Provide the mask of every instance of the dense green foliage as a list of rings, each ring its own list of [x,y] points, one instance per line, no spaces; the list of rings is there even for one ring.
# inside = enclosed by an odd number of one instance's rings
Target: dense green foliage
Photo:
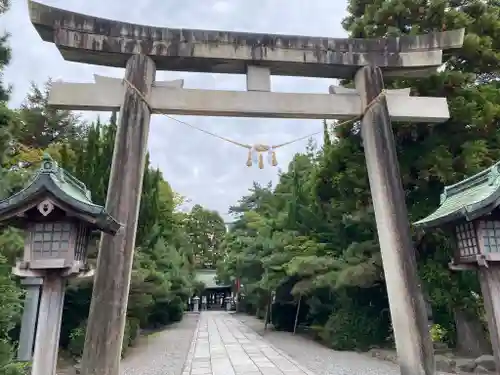
[[[245,296],[246,309],[262,316],[271,290],[276,290],[276,302],[271,315],[278,328],[291,330],[294,322],[289,316],[301,297],[300,323],[309,325],[329,344],[338,349],[365,348],[392,342],[392,336],[385,283],[358,123],[341,126],[325,124],[324,145],[318,151],[311,146],[305,154],[297,154],[275,188],[256,186],[232,210],[238,217],[224,243],[227,258],[218,266],[220,278],[240,278]],[[393,124],[403,183],[411,222],[425,216],[437,207],[443,187],[475,173],[500,159],[500,80],[500,5],[499,1],[459,0],[410,0],[351,0],[348,4],[349,15],[342,24],[351,36],[360,38],[425,32],[466,27],[464,48],[445,52],[443,70],[425,79],[387,80],[387,88],[411,87],[413,95],[444,96],[448,98],[451,114],[450,120],[443,124]],[[447,267],[452,248],[441,230],[425,234],[414,230],[413,235],[416,247],[420,275],[437,323],[446,330],[445,340],[453,344],[455,340],[454,311],[466,311],[472,321],[481,313],[481,301],[474,292],[479,292],[476,274],[468,272],[453,273]]]
[[[136,245],[136,249],[128,309],[127,334],[124,348],[136,338],[138,328],[151,328],[164,325],[181,319],[185,304],[190,294],[192,277],[186,253],[190,253],[190,245],[183,229],[173,224],[182,218],[176,216],[172,191],[159,170],[150,168],[148,160],[144,177]],[[79,147],[63,143],[52,155],[59,159],[64,167],[84,182],[93,193],[93,201],[101,205],[105,203],[116,129],[113,117],[109,124],[97,123],[87,127]],[[83,345],[85,320],[87,316],[92,288],[91,281],[81,282],[70,285],[66,299],[61,341],[61,345],[68,345],[73,354],[79,355]],[[97,243],[90,257],[95,259]]]
[[[18,235],[15,231],[7,229],[0,233],[0,350],[0,374],[14,375],[23,373],[23,366],[16,363],[13,360],[15,354],[10,335],[9,335],[20,315],[22,294],[16,283],[10,274],[12,262],[21,243],[20,243]],[[9,89],[3,85],[3,70],[10,60],[10,50],[7,44],[8,35],[0,36],[0,198],[8,194],[9,186],[7,182],[7,173],[1,166],[5,160],[11,139],[11,131],[13,128],[14,116],[7,107],[7,101],[9,97]],[[7,9],[9,4],[5,0],[0,2],[0,17]]]
[[[209,258],[212,263],[217,261],[219,245],[225,234],[224,220],[217,214],[196,205],[189,214],[177,210],[185,199],[174,192],[159,170],[151,167],[148,156],[145,168],[130,292],[123,349],[134,343],[141,329],[155,329],[182,319],[187,300],[199,285],[194,281],[195,259]],[[21,108],[10,110],[7,106],[9,90],[0,85],[0,198],[6,197],[22,188],[38,167],[43,154],[47,152],[63,167],[84,183],[91,192],[93,201],[101,205],[105,205],[116,131],[116,113],[105,124],[98,120],[88,125],[72,112],[49,108],[47,101],[50,84],[50,80],[42,89],[33,84]],[[23,246],[22,233],[13,229],[0,227],[0,374],[14,375],[23,373],[23,366],[15,362],[15,351],[22,307],[23,293],[18,280],[11,276],[11,267],[21,254]],[[60,344],[74,356],[79,356],[83,349],[86,324],[92,291],[92,280],[79,280],[71,280],[66,292]],[[0,39],[0,84],[2,68],[9,62],[10,51],[7,47],[5,38]],[[89,263],[95,266],[99,239],[91,240],[89,251]]]
[[[222,256],[220,251],[221,243],[224,237],[226,230],[224,222],[220,215],[215,211],[210,211],[205,209],[199,205],[195,205],[192,209],[190,215],[186,217],[185,225],[190,241],[194,247],[194,252],[197,256],[192,262],[201,268],[213,268],[221,260]]]
[[[196,239],[207,238],[206,234],[221,229],[215,224],[223,222],[219,215],[196,205],[190,213],[181,213],[176,209],[183,199],[175,194],[158,169],[151,168],[148,156],[144,176],[132,278],[129,299],[124,350],[137,338],[141,328],[157,328],[181,319],[187,300],[195,289],[194,273],[196,266],[194,259],[202,257],[209,247],[216,253],[218,244],[225,234],[225,229],[208,237],[213,243],[205,247]],[[5,177],[9,184],[4,196],[19,190],[38,166],[43,153],[47,152],[67,170],[84,183],[92,193],[93,202],[105,205],[116,131],[116,114],[105,124],[98,120],[93,124],[82,123],[70,112],[48,109],[46,100],[50,82],[43,92],[34,85],[22,108],[9,112],[13,119],[17,119],[24,125],[11,132],[10,146],[3,161]],[[75,280],[70,282],[66,295],[60,344],[76,356],[81,354],[85,337],[85,329],[92,290],[92,280]],[[1,309],[6,308],[5,322],[10,322],[5,327],[6,335],[19,320],[20,290],[15,282],[11,280],[12,296],[8,295],[7,282],[1,284],[6,290],[2,297],[0,312],[0,326],[3,330]],[[22,249],[22,238],[18,232],[7,230],[0,235],[0,244],[7,244],[2,250],[5,260],[0,257],[0,265],[5,263],[5,279],[10,280],[10,266]],[[89,252],[89,263],[95,265],[99,240],[91,241]],[[37,133],[52,134],[45,142],[38,139]],[[187,227],[196,222],[196,230]],[[37,124],[44,127],[40,131]]]
[[[276,187],[255,185],[231,210],[238,218],[226,235],[223,219],[216,213],[195,205],[189,214],[175,210],[183,200],[172,189],[159,170],[146,164],[124,348],[133,343],[141,328],[154,328],[181,319],[186,300],[198,286],[193,278],[196,267],[217,265],[219,278],[226,281],[241,280],[245,310],[264,317],[273,290],[277,296],[270,315],[276,328],[291,330],[295,322],[295,311],[300,300],[299,323],[311,327],[324,342],[338,349],[361,349],[393,342],[384,277],[358,123],[341,126],[325,123],[324,145],[319,149],[311,143],[304,153],[296,155]],[[466,27],[464,48],[444,52],[445,65],[442,71],[426,79],[386,80],[388,88],[411,87],[414,95],[447,96],[452,116],[445,124],[393,124],[402,177],[411,222],[422,217],[436,208],[442,188],[484,168],[500,159],[500,51],[500,3],[495,0],[350,0],[344,26],[351,36],[360,38]],[[71,112],[50,109],[47,105],[47,92],[50,82],[42,90],[34,85],[20,109],[7,109],[9,89],[3,86],[1,73],[10,56],[6,36],[0,42],[0,196],[4,197],[20,189],[38,165],[43,153],[48,152],[62,165],[87,185],[96,203],[105,204],[116,129],[116,114],[107,122],[85,123]],[[425,233],[413,231],[421,279],[439,329],[437,336],[451,343],[455,343],[455,311],[466,312],[472,321],[482,314],[476,274],[467,272],[453,273],[446,267],[452,250],[446,235],[440,231]],[[23,294],[17,280],[10,276],[10,267],[22,249],[22,236],[13,229],[3,227],[0,236],[0,373],[15,375],[23,371],[13,359]],[[92,287],[91,281],[72,281],[68,288],[60,344],[75,355],[81,354]],[[90,254],[90,261],[95,262],[98,245],[94,242]]]

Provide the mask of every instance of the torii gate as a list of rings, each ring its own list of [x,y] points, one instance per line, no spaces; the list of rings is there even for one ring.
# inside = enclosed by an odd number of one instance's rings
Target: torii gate
[[[282,118],[342,119],[363,115],[361,130],[391,311],[392,320],[401,373],[405,375],[434,375],[433,347],[429,337],[425,305],[416,271],[416,264],[390,120],[410,122],[442,122],[450,118],[446,98],[410,97],[408,89],[385,94],[382,77],[424,77],[434,73],[442,63],[442,49],[461,48],[465,30],[458,30],[380,39],[342,39],[216,31],[159,28],[103,19],[75,13],[29,1],[31,21],[44,41],[55,43],[65,60],[117,67],[126,67],[124,85],[121,80],[97,76],[96,83],[53,83],[49,103],[56,108],[103,111],[120,109],[120,113],[106,207],[109,213],[124,225],[124,231],[115,237],[103,235],[101,242],[82,365],[82,375],[118,375],[125,318],[150,117],[152,113],[217,116]],[[181,82],[155,82],[155,70],[243,74],[247,75],[247,92],[186,89]],[[275,93],[270,90],[270,75],[300,76],[332,78],[354,78],[356,89],[331,88],[330,94]]]

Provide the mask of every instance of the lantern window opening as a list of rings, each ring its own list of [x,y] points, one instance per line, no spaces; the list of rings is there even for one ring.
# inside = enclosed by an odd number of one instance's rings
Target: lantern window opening
[[[482,221],[481,224],[481,233],[483,238],[484,246],[484,253],[496,253],[500,252],[500,221]]]
[[[81,224],[78,229],[77,236],[75,251],[75,260],[83,261],[85,258],[86,253],[86,249],[88,245],[88,229],[85,225]]]
[[[51,223],[38,223],[34,225],[34,230],[32,234],[32,253],[35,260],[43,259],[58,258],[63,254],[69,252],[71,229],[72,227],[70,223],[65,223],[53,222]]]
[[[473,256],[478,254],[478,245],[476,235],[476,231],[473,223],[468,222],[468,223],[461,224],[456,227],[457,243],[460,254],[460,256],[465,257]]]

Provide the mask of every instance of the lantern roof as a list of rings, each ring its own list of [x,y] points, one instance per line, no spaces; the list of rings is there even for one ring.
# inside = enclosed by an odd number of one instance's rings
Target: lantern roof
[[[30,210],[45,199],[49,198],[54,204],[64,211],[70,210],[79,217],[79,219],[86,222],[92,227],[113,235],[119,230],[120,224],[110,215],[106,212],[105,208],[93,203],[91,199],[91,194],[84,184],[68,172],[62,168],[46,153],[42,160],[41,166],[29,183],[20,191],[13,195],[5,199],[0,201],[0,222],[10,221],[26,211]]]
[[[493,166],[455,184],[445,187],[440,199],[440,205],[433,213],[413,224],[418,227],[434,227],[439,226],[463,219],[470,221],[490,213],[500,205],[500,161],[493,165]]]

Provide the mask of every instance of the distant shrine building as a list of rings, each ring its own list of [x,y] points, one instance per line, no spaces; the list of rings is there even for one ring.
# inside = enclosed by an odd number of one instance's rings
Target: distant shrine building
[[[233,298],[233,285],[229,284],[223,284],[217,283],[216,273],[216,269],[201,269],[196,271],[196,281],[203,284],[204,288],[201,292],[200,296],[200,308],[208,310],[222,310],[226,308],[225,298],[229,297]]]

